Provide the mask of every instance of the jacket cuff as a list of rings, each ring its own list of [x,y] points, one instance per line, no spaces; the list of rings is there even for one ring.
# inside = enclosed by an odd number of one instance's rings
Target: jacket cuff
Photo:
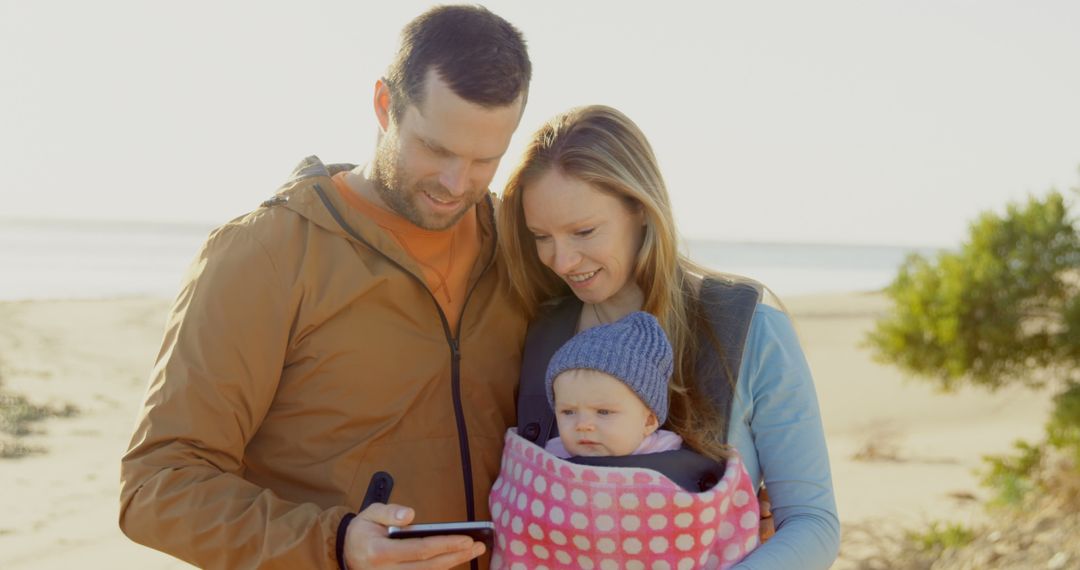
[[[336,538],[335,552],[337,560],[337,565],[339,570],[348,570],[344,557],[344,548],[347,529],[349,524],[357,515],[353,513],[348,513],[342,519],[338,526]]]

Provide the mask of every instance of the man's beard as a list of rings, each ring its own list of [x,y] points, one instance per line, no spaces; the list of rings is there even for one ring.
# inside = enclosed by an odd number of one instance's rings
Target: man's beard
[[[378,195],[389,208],[413,224],[428,231],[442,231],[454,226],[469,210],[470,204],[448,219],[427,220],[415,202],[425,198],[420,195],[430,186],[430,194],[437,196],[448,195],[447,191],[438,184],[428,185],[418,182],[410,186],[400,160],[400,156],[389,142],[385,140],[377,148],[371,175],[371,181]]]

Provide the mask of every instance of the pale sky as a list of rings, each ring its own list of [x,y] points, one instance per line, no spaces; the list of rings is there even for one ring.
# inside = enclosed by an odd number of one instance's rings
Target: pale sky
[[[731,240],[955,246],[977,213],[1055,187],[1065,190],[1080,183],[1080,1],[790,1],[780,2],[488,2],[484,4],[521,28],[529,43],[535,73],[529,106],[492,188],[499,191],[528,137],[544,120],[573,106],[600,103],[620,108],[640,125],[658,153],[684,237]],[[276,189],[299,160],[313,153],[330,162],[367,162],[371,156],[377,128],[370,105],[373,82],[385,71],[403,24],[429,6],[430,2],[286,1],[0,0],[0,217],[222,222],[253,208]]]

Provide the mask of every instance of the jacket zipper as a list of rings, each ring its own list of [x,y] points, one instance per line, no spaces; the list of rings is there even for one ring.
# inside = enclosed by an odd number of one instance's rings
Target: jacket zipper
[[[474,493],[472,478],[471,456],[461,394],[460,367],[460,334],[462,323],[459,319],[457,338],[450,329],[448,321],[436,298],[422,279],[366,241],[347,223],[329,200],[320,185],[314,184],[313,188],[334,219],[350,236],[369,247],[418,282],[429,295],[434,304],[441,321],[446,339],[451,352],[451,380],[452,396],[458,437],[466,504],[467,520],[475,521]],[[467,293],[462,305],[462,320],[470,298],[477,285],[491,267],[497,254],[497,234],[495,246],[479,276]],[[484,196],[489,206],[494,209],[490,196]],[[476,568],[476,561],[472,560],[472,566]],[[493,213],[490,219],[494,228]]]

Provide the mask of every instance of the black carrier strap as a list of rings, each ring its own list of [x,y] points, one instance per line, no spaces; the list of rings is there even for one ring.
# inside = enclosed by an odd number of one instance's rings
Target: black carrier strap
[[[729,418],[735,384],[754,311],[762,296],[761,286],[753,282],[737,282],[708,278],[702,285],[701,300],[712,324],[712,332],[721,349],[720,354],[706,349],[697,367],[702,373],[698,377],[713,379],[703,389]],[[531,323],[525,341],[519,385],[518,410],[518,434],[542,447],[549,439],[558,436],[554,413],[549,406],[544,385],[544,378],[549,361],[556,351],[574,335],[582,304],[576,297],[569,296],[555,302]],[[701,339],[705,346],[714,344],[707,333]],[[723,428],[725,441],[727,436],[727,425]]]
[[[558,349],[574,335],[582,306],[582,302],[573,296],[562,298],[530,323],[526,336],[519,382],[518,407],[518,434],[527,439],[542,446],[552,437],[557,436],[554,414],[549,405],[545,391],[545,377],[548,364]]]

